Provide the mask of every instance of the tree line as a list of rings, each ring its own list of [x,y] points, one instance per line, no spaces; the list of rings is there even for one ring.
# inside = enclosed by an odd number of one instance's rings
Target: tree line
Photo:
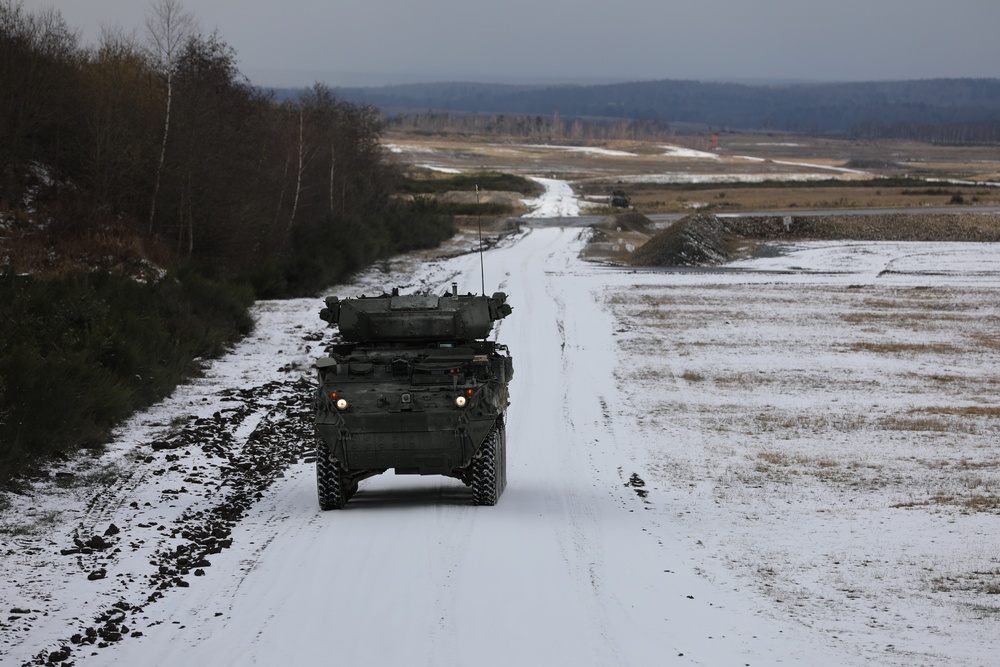
[[[83,46],[57,10],[27,12],[19,1],[0,0],[0,483],[46,453],[103,444],[116,423],[163,396],[198,367],[197,359],[216,355],[253,326],[247,310],[255,298],[313,293],[392,253],[439,243],[453,233],[452,220],[424,202],[394,196],[401,176],[380,148],[381,122],[374,107],[344,102],[321,84],[283,102],[252,85],[237,69],[235,52],[216,32],[204,34],[176,0],[153,0],[142,35],[106,28],[95,46]]]
[[[496,113],[460,113],[425,111],[421,112],[401,112],[385,115],[384,124],[387,129],[417,133],[448,133],[498,137],[511,137],[534,141],[601,141],[634,140],[667,141],[676,134],[669,123],[657,120],[629,119],[600,119],[576,117],[565,118],[558,111],[545,116]]]
[[[320,83],[292,100],[278,101],[246,80],[237,69],[235,52],[216,32],[204,34],[176,0],[156,0],[149,8],[144,35],[104,29],[96,46],[83,47],[57,11],[28,12],[15,0],[0,0],[0,207],[26,226],[25,200],[54,217],[48,231],[90,237],[95,227],[129,228],[148,251],[169,266],[193,266],[222,277],[247,276],[263,294],[314,289],[375,258],[415,244],[434,243],[449,232],[447,222],[427,218],[427,211],[411,210],[391,196],[400,174],[386,160],[379,141],[382,128],[377,109],[340,100]],[[320,275],[309,281],[296,263],[311,256]]]
[[[481,84],[414,84],[373,88],[343,88],[336,90],[344,99],[377,106],[387,113],[409,116],[427,113],[481,116],[500,115],[538,120],[553,116],[554,111],[565,119],[582,119],[593,128],[619,129],[618,123],[656,123],[677,129],[785,132],[817,135],[875,137],[900,137],[939,142],[995,144],[1000,136],[1000,79],[934,79],[911,81],[810,84],[748,84],[670,80],[582,86],[578,85],[520,86]],[[535,126],[524,128],[539,133]]]

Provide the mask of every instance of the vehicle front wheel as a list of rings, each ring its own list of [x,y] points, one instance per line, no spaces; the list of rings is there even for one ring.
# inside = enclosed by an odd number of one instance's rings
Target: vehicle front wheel
[[[505,429],[502,416],[490,431],[477,456],[472,463],[472,489],[475,504],[483,506],[495,506],[504,489],[506,482],[506,444]]]
[[[328,446],[324,440],[318,439],[316,446],[316,466],[318,499],[321,510],[327,510],[342,509],[346,503],[348,498],[345,491],[340,463],[335,459],[331,459]]]

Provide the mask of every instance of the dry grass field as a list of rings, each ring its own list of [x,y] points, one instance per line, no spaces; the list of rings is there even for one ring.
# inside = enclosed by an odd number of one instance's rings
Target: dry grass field
[[[598,146],[562,146],[445,135],[434,137],[390,134],[385,140],[409,162],[432,170],[503,171],[570,180],[578,195],[602,206],[613,189],[623,186],[631,196],[634,209],[645,214],[684,213],[705,209],[716,212],[874,208],[915,208],[950,206],[957,193],[967,205],[1000,206],[1000,189],[974,182],[1000,183],[1000,156],[993,147],[945,147],[899,141],[859,141],[780,136],[723,134],[713,150],[710,137],[678,135],[672,142],[615,141]],[[895,181],[908,178],[968,181],[972,183]]]

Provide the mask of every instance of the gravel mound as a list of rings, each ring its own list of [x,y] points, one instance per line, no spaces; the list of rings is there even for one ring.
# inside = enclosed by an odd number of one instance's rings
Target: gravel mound
[[[630,256],[630,263],[641,266],[691,266],[717,264],[723,263],[729,260],[729,249],[733,244],[734,238],[727,225],[714,215],[706,213],[698,213],[684,218],[662,232],[653,237]]]

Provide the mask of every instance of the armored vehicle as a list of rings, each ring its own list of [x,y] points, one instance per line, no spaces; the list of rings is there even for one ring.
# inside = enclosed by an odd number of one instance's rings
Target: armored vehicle
[[[609,203],[611,207],[618,208],[629,208],[631,204],[631,199],[625,190],[619,189],[615,189],[609,197]]]
[[[459,295],[455,284],[444,296],[384,294],[376,297],[346,298],[328,297],[319,317],[338,326],[342,342],[332,344],[316,363],[318,378],[315,412],[317,439],[317,483],[319,506],[324,510],[341,509],[356,491],[361,480],[393,469],[396,474],[444,475],[458,478],[471,488],[476,505],[495,505],[506,486],[506,448],[505,411],[509,403],[508,384],[513,374],[512,360],[506,346],[487,340],[496,322],[512,312],[503,292],[486,295]]]

